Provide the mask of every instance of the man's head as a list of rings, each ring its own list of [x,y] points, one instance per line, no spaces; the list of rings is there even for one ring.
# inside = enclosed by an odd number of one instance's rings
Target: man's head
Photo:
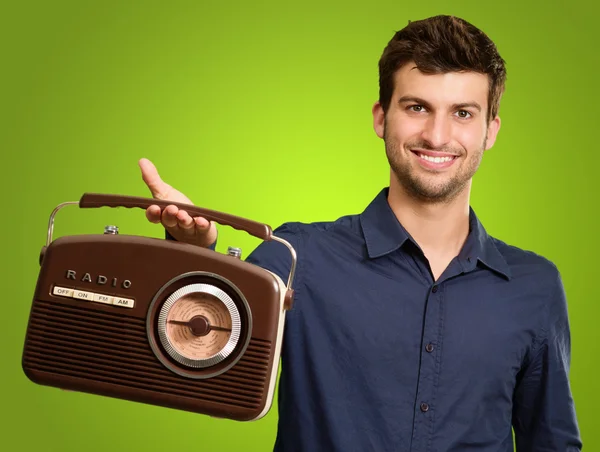
[[[451,16],[436,16],[428,19],[412,22],[394,35],[384,50],[379,62],[379,101],[386,113],[394,90],[394,78],[396,71],[409,62],[413,62],[423,74],[439,74],[453,72],[471,71],[487,75],[490,82],[489,86],[487,120],[491,121],[498,114],[501,97],[504,91],[506,76],[505,62],[499,54],[494,43],[480,30],[463,19]]]
[[[498,53],[494,44],[484,33],[464,20],[448,16],[438,16],[424,20],[413,22],[395,34],[385,49],[379,63],[380,83],[380,98],[373,108],[375,131],[385,140],[388,159],[396,179],[411,195],[427,202],[443,202],[451,200],[469,186],[471,178],[478,168],[484,150],[493,146],[500,124],[498,109],[506,78],[504,62]]]

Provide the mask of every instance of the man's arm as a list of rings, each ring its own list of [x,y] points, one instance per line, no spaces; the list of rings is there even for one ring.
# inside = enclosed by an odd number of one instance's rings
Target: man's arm
[[[541,330],[535,342],[529,359],[518,382],[514,398],[513,421],[517,452],[578,452],[583,450],[569,380],[569,374],[571,354],[571,340],[565,292],[559,273],[556,269],[549,298],[542,315],[543,320]]]

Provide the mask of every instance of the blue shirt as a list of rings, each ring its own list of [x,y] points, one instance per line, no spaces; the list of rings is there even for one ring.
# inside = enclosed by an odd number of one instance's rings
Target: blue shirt
[[[362,214],[345,216],[335,221],[308,224],[289,222],[275,230],[275,234],[291,242],[298,254],[294,305],[286,319],[279,390],[279,416],[275,452],[393,452],[513,451],[512,427],[518,451],[581,451],[581,443],[568,376],[570,361],[570,334],[565,295],[559,272],[553,263],[536,254],[510,246],[488,235],[471,208],[469,236],[461,251],[436,282],[421,249],[396,219],[387,202],[388,189],[383,189]],[[287,281],[291,255],[281,243],[264,241],[246,260],[272,271]]]

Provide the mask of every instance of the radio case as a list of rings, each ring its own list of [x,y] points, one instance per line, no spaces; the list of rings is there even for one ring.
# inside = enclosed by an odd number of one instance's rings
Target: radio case
[[[189,205],[144,198],[98,194],[84,194],[79,202],[63,203],[54,210],[50,218],[47,241],[40,257],[40,270],[33,298],[22,357],[22,368],[30,380],[39,384],[240,421],[257,420],[264,416],[272,405],[283,335],[286,310],[291,308],[293,295],[292,284],[296,261],[295,251],[289,243],[273,235],[269,226],[238,217]],[[287,285],[275,274],[231,255],[171,240],[111,233],[67,236],[52,240],[55,213],[67,204],[77,204],[81,207],[139,207],[176,205],[188,213],[245,231],[264,240],[276,240],[288,248],[293,257]]]

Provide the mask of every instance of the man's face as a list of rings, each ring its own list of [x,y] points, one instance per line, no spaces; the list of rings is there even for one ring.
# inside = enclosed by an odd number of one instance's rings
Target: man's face
[[[427,75],[422,73],[411,63],[403,66],[395,75],[395,88],[386,116],[378,102],[373,109],[375,131],[384,140],[388,159],[393,175],[409,195],[423,202],[437,203],[450,201],[469,187],[471,179],[478,168],[484,151],[494,144],[500,125],[499,117],[487,123],[488,76],[474,72]]]

